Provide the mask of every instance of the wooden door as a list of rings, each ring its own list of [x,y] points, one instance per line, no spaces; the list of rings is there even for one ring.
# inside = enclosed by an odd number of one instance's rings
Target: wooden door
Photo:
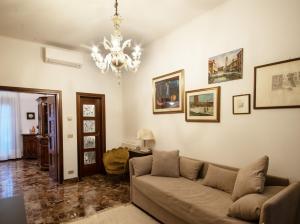
[[[78,174],[79,178],[103,172],[104,169],[102,160],[105,149],[105,99],[104,95],[97,94],[77,93],[77,130],[78,152]]]
[[[49,96],[47,99],[47,106],[48,128],[48,142],[49,162],[49,175],[53,180],[57,181],[58,179],[58,165],[57,138],[57,126],[56,105],[56,97],[54,96]]]

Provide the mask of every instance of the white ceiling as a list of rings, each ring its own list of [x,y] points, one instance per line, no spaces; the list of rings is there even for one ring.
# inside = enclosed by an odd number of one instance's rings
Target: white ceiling
[[[112,32],[112,24],[111,19],[114,12],[114,0],[0,0],[0,35],[65,47],[72,48],[78,48],[84,45],[90,45],[94,42],[101,40],[105,34],[107,36]],[[132,38],[144,45],[169,32],[177,27],[225,2],[227,0],[119,0],[119,11],[124,20],[121,25],[121,29],[124,36]]]

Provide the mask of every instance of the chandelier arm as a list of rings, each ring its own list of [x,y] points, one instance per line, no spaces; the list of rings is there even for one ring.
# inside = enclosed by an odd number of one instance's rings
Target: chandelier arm
[[[123,50],[128,47],[130,48],[131,46],[131,40],[129,39],[125,41],[124,41],[122,45],[122,50]]]
[[[104,37],[103,44],[104,48],[107,50],[111,50],[112,46],[111,42],[109,41]]]
[[[139,60],[132,59],[129,55],[125,54],[124,57],[125,55],[126,63],[126,69],[129,70],[136,72],[139,66],[140,62]]]

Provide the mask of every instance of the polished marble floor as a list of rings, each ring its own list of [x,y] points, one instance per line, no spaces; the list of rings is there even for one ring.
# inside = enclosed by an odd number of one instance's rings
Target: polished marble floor
[[[0,162],[0,199],[20,195],[24,195],[25,207],[28,224],[54,224],[69,221],[79,217],[88,216],[102,209],[129,202],[129,183],[125,180],[121,181],[117,179],[113,179],[100,175],[96,175],[84,178],[81,182],[71,182],[60,185],[57,184],[50,179],[47,172],[39,170],[34,160],[28,161],[19,160],[19,161]]]

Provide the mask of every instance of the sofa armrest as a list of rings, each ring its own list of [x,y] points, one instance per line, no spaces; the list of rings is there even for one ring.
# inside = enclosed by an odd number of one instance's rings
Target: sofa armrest
[[[151,173],[152,163],[152,159],[153,159],[152,155],[147,155],[149,156],[137,157],[131,158],[129,161],[129,166],[130,184],[130,198],[132,201],[133,181],[132,183],[134,175],[135,176],[139,176],[149,174]]]
[[[133,158],[129,160],[129,173],[130,177],[134,175],[133,161]]]
[[[299,218],[300,208],[300,183],[299,182],[291,184],[281,191],[266,201],[263,206],[260,216],[260,224],[299,224],[300,222]]]

